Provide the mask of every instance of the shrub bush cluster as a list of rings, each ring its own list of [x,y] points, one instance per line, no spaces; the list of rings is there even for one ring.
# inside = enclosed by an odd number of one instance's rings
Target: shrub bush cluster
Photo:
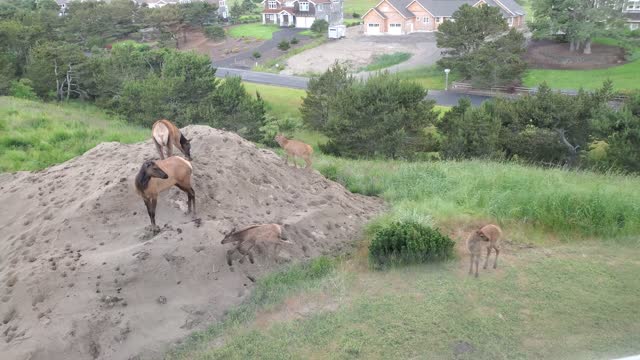
[[[370,258],[376,266],[397,264],[418,263],[433,260],[439,260],[448,258],[452,256],[455,243],[448,236],[441,234],[439,230],[411,221],[397,221],[381,227],[374,234],[369,247]]]
[[[282,40],[278,45],[278,49],[285,51],[289,49],[290,47],[290,43],[287,41],[286,40]]]

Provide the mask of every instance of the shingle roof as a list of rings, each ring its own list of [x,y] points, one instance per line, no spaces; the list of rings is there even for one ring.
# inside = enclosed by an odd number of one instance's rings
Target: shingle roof
[[[409,18],[416,16],[410,11],[406,8],[413,0],[387,0],[390,4],[400,12],[404,17]]]
[[[640,21],[640,12],[636,12],[634,13],[625,13],[625,16],[628,20],[633,21]]]
[[[419,3],[435,16],[452,16],[455,11],[459,9],[459,7],[465,4],[473,5],[478,1],[476,0],[418,0]]]
[[[498,0],[499,2],[512,12],[516,14],[517,15],[524,15],[525,13],[524,9],[515,1],[513,0]]]

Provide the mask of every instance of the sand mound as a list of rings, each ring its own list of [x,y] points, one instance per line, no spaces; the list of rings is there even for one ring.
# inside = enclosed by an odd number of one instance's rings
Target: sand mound
[[[241,302],[249,294],[253,279],[286,262],[350,250],[364,222],[383,209],[380,200],[352,194],[318,174],[285,166],[283,160],[271,151],[258,148],[236,135],[202,126],[190,126],[182,131],[193,140],[194,178],[199,222],[186,215],[186,195],[175,188],[160,196],[156,220],[163,230],[155,236],[147,230],[149,220],[143,203],[134,190],[133,179],[144,159],[158,158],[151,141],[132,145],[104,143],[73,160],[37,173],[0,174],[0,183],[0,350],[3,359],[101,359],[158,358],[175,341],[195,330],[221,319],[225,310]],[[285,225],[292,245],[284,246],[276,257],[257,255],[255,264],[234,262],[233,269],[226,265],[225,254],[230,244],[221,245],[222,234],[235,226],[273,222]]]

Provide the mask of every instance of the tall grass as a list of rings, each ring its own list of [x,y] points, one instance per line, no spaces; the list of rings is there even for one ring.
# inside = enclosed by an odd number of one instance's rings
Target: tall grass
[[[393,66],[406,61],[411,58],[412,54],[404,52],[398,52],[390,54],[385,54],[374,57],[373,62],[362,69],[362,70],[367,71],[374,71],[379,70]]]
[[[316,160],[316,165],[323,174],[342,183],[351,191],[371,195],[380,195],[393,205],[392,217],[433,218],[436,222],[459,218],[491,218],[503,223],[515,223],[559,234],[567,241],[577,237],[629,238],[640,233],[640,177],[536,168],[510,163],[501,163],[476,160],[456,162],[411,163],[395,161],[357,161],[325,157]]]
[[[149,130],[126,124],[123,120],[115,118],[92,106],[80,104],[67,104],[63,106],[9,97],[0,97],[0,172],[10,172],[22,170],[37,170],[66,161],[87,151],[101,142],[116,141],[124,143],[131,143],[143,140],[149,136]]]

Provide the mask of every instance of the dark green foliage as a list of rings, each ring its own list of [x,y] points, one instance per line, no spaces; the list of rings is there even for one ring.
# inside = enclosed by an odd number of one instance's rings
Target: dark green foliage
[[[464,5],[453,14],[454,21],[446,21],[440,25],[436,34],[438,47],[448,49],[444,51],[445,57],[437,62],[441,67],[453,69],[464,78],[470,80],[476,87],[489,87],[518,82],[526,69],[526,63],[520,58],[525,50],[525,40],[523,35],[514,29],[503,35],[508,30],[508,26],[500,11],[497,7],[482,6],[474,7]]]
[[[312,31],[318,34],[326,34],[328,30],[329,25],[327,21],[322,19],[315,19],[310,29]]]
[[[460,100],[458,105],[454,107],[441,118],[437,123],[438,132],[445,137],[442,141],[441,154],[444,158],[459,159],[479,157],[488,158],[497,158],[501,157],[500,141],[500,133],[501,127],[500,120],[493,117],[483,108],[472,108],[469,100],[465,98]]]
[[[353,83],[354,79],[349,74],[347,68],[336,63],[324,73],[318,77],[314,76],[309,82],[307,87],[306,96],[303,100],[300,110],[305,124],[313,129],[322,131],[328,123],[330,102],[334,99],[339,90],[350,87]]]
[[[255,11],[257,8],[256,4],[251,0],[243,0],[241,5],[243,12],[244,13],[249,14]]]
[[[360,18],[360,14],[359,14],[355,12],[353,14],[352,12],[352,17],[355,19]]]
[[[434,101],[425,99],[426,91],[420,84],[401,80],[391,74],[385,73],[370,78],[366,81],[355,82],[349,86],[339,90],[329,101],[329,120],[323,131],[329,137],[331,146],[341,155],[349,157],[373,157],[412,158],[416,152],[423,150],[425,142],[424,128],[436,120],[437,114],[433,109]]]
[[[205,36],[210,39],[217,40],[221,40],[225,38],[226,34],[224,30],[221,26],[215,25],[211,26],[209,26],[205,27]]]
[[[278,44],[278,49],[285,51],[289,49],[290,47],[289,41],[283,40]]]
[[[291,41],[292,42],[290,43],[294,45],[299,43],[299,40],[295,37],[293,37]]]
[[[240,3],[241,2],[234,2],[231,6],[229,11],[229,15],[230,15],[232,19],[236,19],[243,15],[245,11]]]
[[[411,221],[398,221],[381,227],[376,230],[369,246],[369,253],[371,261],[377,266],[384,265],[415,263],[419,263],[434,260],[439,260],[448,258],[452,256],[455,242],[445,235],[441,234],[439,230]]]
[[[254,51],[252,55],[255,59],[259,59],[262,56],[260,52],[256,51]]]

